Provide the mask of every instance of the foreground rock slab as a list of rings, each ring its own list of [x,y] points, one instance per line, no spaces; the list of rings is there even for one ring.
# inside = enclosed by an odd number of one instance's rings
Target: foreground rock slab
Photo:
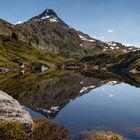
[[[23,124],[25,128],[29,131],[31,131],[31,130],[33,126],[33,121],[30,115],[24,108],[24,107],[19,104],[17,100],[14,99],[6,93],[5,93],[1,91],[0,92],[0,120],[11,122],[12,121],[17,122]]]

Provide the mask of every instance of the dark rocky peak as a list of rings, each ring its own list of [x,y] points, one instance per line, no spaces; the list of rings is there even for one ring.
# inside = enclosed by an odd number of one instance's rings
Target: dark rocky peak
[[[53,11],[55,10],[50,9],[46,9],[44,12],[39,15],[40,18],[48,16],[49,17],[57,17],[58,18],[57,14]]]
[[[34,17],[29,20],[32,21],[38,21],[45,20],[45,19],[50,21],[51,22],[56,22],[61,21],[61,20],[54,11],[55,10],[50,9],[46,9],[46,10],[37,16]]]

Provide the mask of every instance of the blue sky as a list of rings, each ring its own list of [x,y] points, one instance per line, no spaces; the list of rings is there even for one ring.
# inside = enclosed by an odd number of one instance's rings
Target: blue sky
[[[54,9],[59,16],[67,23],[76,29],[88,34],[93,37],[95,37],[101,40],[108,41],[116,41],[121,42],[125,44],[130,44],[135,45],[140,47],[140,37],[139,33],[140,29],[140,0],[1,0],[0,9],[0,18],[4,19],[12,23],[16,23],[18,21],[25,21],[29,19],[33,16],[37,15],[43,11],[48,8],[50,9]]]

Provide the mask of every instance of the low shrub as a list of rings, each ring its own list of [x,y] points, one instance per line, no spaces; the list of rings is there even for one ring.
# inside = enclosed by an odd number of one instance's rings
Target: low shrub
[[[34,120],[34,126],[32,132],[29,134],[27,134],[25,128],[20,123],[14,122],[10,122],[0,121],[0,140],[67,140],[69,139],[68,134],[68,133],[67,129],[62,126],[58,125],[55,123],[49,122],[45,120]]]
[[[67,129],[62,126],[58,125],[55,123],[48,123],[47,121],[43,120],[35,120],[34,123],[34,127],[33,131],[31,135],[31,140],[41,140],[39,139],[44,140],[68,140],[68,133]]]
[[[21,123],[14,122],[10,122],[0,121],[0,140],[18,140],[22,138],[24,139],[26,135],[26,133],[24,132],[26,132],[23,126],[24,125],[19,124]]]

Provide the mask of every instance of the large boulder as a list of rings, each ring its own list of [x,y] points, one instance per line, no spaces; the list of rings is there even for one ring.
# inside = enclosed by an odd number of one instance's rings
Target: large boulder
[[[19,104],[17,100],[14,99],[6,93],[5,93],[1,91],[0,92],[0,120],[11,122],[13,121],[16,122],[23,124],[25,128],[29,131],[31,131],[33,126],[33,121],[30,115],[24,108],[24,107]]]

